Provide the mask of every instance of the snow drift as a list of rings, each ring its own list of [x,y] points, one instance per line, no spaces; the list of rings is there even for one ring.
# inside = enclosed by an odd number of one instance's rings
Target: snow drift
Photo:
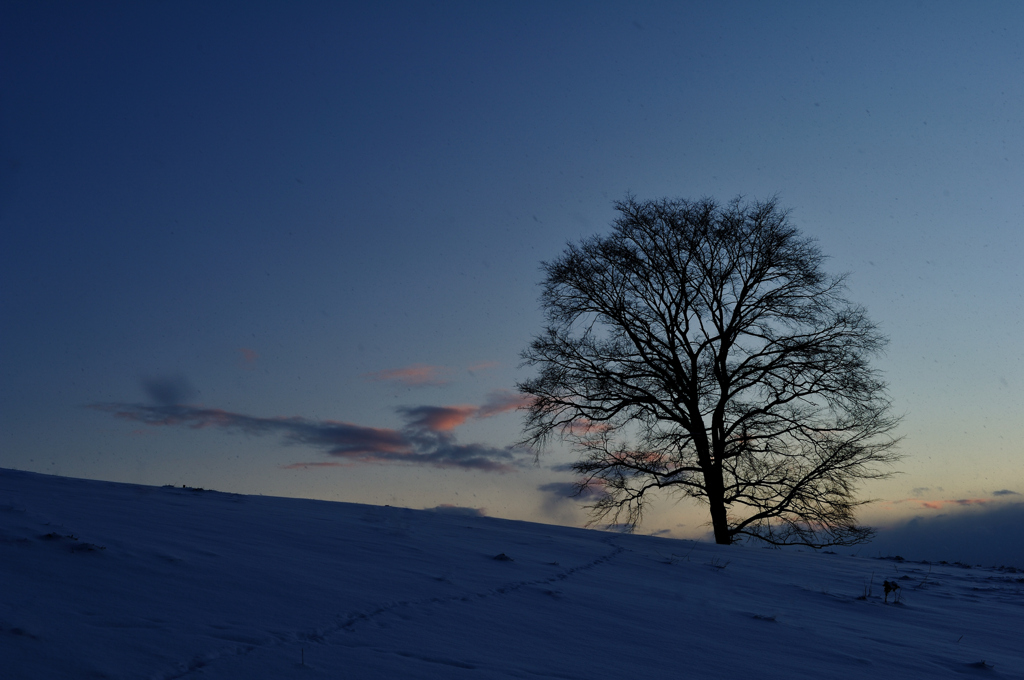
[[[0,678],[581,678],[943,678],[975,673],[1007,678],[1024,678],[1024,572],[709,544],[417,510],[97,482],[0,469]],[[883,580],[901,586],[883,601]]]

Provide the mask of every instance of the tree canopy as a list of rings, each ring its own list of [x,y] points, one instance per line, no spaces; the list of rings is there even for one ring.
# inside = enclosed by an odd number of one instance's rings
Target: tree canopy
[[[523,353],[524,362],[540,372],[517,387],[533,398],[526,417],[526,442],[540,448],[552,435],[570,442],[580,455],[572,468],[581,476],[577,488],[598,490],[592,518],[637,526],[656,489],[683,494],[706,504],[717,543],[730,543],[746,535],[774,544],[845,545],[867,541],[873,531],[855,523],[857,483],[889,474],[888,466],[898,458],[893,433],[899,419],[892,415],[884,381],[868,361],[882,351],[887,341],[861,307],[846,300],[844,278],[823,272],[824,257],[813,240],[802,236],[775,199],[748,202],[738,198],[724,204],[712,199],[639,201],[630,195],[615,204],[618,213],[610,234],[570,243],[558,259],[543,263],[542,303],[547,325]]]

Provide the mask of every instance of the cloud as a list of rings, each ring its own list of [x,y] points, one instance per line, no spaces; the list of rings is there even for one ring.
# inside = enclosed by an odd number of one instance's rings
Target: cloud
[[[190,399],[196,392],[187,379],[181,374],[176,375],[141,378],[142,386],[149,399],[163,406],[169,406],[182,403]]]
[[[575,482],[554,482],[548,483],[538,486],[538,490],[562,500],[568,500],[587,501],[598,495],[603,495],[605,492],[601,483],[602,480],[595,479],[588,486],[581,490]]]
[[[477,417],[482,418],[492,417],[499,414],[528,406],[532,401],[533,398],[528,395],[507,390],[495,390],[489,393],[483,405],[480,406]]]
[[[247,370],[252,370],[255,366],[255,362],[259,355],[255,350],[241,346],[238,350],[241,356],[242,363],[242,367]]]
[[[478,443],[462,445],[457,443],[449,433],[425,430],[419,431],[410,429],[402,431],[408,438],[415,452],[415,460],[407,459],[411,462],[432,465],[436,467],[457,467],[492,472],[509,472],[515,470],[524,451],[518,447],[512,446],[497,448]],[[386,459],[373,462],[388,462]]]
[[[920,501],[922,506],[931,509],[940,509],[948,505],[970,506],[973,505],[984,505],[993,502],[991,499],[978,499],[954,499],[928,502],[924,501]]]
[[[443,504],[430,508],[425,509],[437,513],[465,517],[482,517],[486,516],[486,508],[476,508],[460,506],[456,506],[451,504]]]
[[[478,413],[478,409],[473,406],[455,406],[447,407],[419,406],[417,407],[401,407],[397,409],[400,415],[408,421],[410,427],[437,432],[448,432],[463,424],[471,417]]]
[[[385,381],[395,381],[410,387],[438,386],[448,384],[448,380],[441,377],[441,373],[447,372],[446,368],[422,364],[415,364],[407,367],[363,374],[365,380],[374,382]]]
[[[573,435],[577,437],[583,437],[592,433],[600,434],[611,429],[609,425],[605,423],[598,423],[585,419],[577,419],[568,424],[568,431]]]
[[[340,460],[334,466],[362,463],[421,465],[442,468],[458,468],[491,472],[507,472],[515,470],[524,451],[515,446],[497,447],[480,444],[459,444],[449,431],[467,417],[460,408],[474,414],[476,407],[422,407],[399,410],[407,422],[401,429],[375,428],[329,420],[312,420],[300,417],[258,417],[216,409],[176,404],[146,405],[148,404],[93,404],[92,409],[112,413],[115,417],[152,426],[180,426],[195,429],[215,428],[258,436],[279,435],[285,444],[309,446]],[[308,462],[285,466],[289,469],[312,467]]]
[[[470,366],[466,369],[471,375],[478,371],[488,370],[494,368],[498,367],[500,364],[494,361],[487,361],[474,364]]]
[[[413,428],[437,432],[448,432],[460,426],[470,419],[481,419],[493,417],[519,408],[530,401],[530,396],[505,390],[495,390],[489,394],[483,405],[479,406],[465,405],[440,407],[432,406],[400,407],[396,410]]]
[[[554,520],[569,523],[578,521],[581,504],[595,501],[596,496],[604,495],[605,491],[600,480],[594,480],[589,486],[580,491],[576,483],[567,481],[542,484],[536,488],[543,494],[540,509],[545,516]]]
[[[984,505],[996,502],[992,499],[976,498],[954,499],[928,500],[917,498],[909,498],[890,502],[894,505],[905,503],[911,503],[916,504],[923,508],[934,510],[940,510],[947,506],[961,506]]]
[[[864,549],[866,554],[899,555],[911,560],[958,561],[973,565],[996,566],[1005,565],[1024,569],[1024,502],[954,509],[950,512],[934,516],[919,516],[899,524],[880,528],[876,539]]]
[[[995,496],[1018,495],[1022,495],[1020,493],[1006,489],[1001,490],[993,491],[992,495]]]

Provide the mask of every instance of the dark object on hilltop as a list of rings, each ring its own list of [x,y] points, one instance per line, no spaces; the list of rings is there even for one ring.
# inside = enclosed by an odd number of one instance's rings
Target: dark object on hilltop
[[[560,257],[541,266],[546,275],[541,298],[548,326],[522,354],[526,364],[539,368],[540,374],[517,387],[533,397],[526,421],[526,442],[538,448],[552,435],[572,443],[581,456],[572,468],[582,476],[576,491],[599,490],[591,509],[594,522],[609,520],[634,528],[641,520],[651,491],[665,489],[708,503],[716,543],[728,544],[746,535],[774,544],[851,545],[869,540],[873,530],[855,524],[856,486],[860,481],[888,476],[884,467],[896,460],[894,431],[899,419],[891,415],[884,382],[868,362],[887,342],[861,308],[844,299],[844,278],[823,273],[824,254],[794,227],[776,201],[719,203],[712,199],[639,201],[630,196],[617,203],[612,233],[569,244]]]
[[[883,582],[883,586],[885,597],[884,601],[887,603],[889,594],[894,593],[894,603],[899,603],[900,599],[900,595],[899,592],[900,588],[899,584],[894,581],[885,580]]]

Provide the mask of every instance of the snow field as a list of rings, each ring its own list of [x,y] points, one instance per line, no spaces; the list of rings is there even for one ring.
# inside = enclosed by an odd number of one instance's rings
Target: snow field
[[[0,678],[616,678],[950,678],[979,673],[987,677],[1024,678],[1024,573],[743,546],[724,546],[408,509],[85,481],[0,469]],[[900,583],[901,603],[883,603],[882,580]]]

